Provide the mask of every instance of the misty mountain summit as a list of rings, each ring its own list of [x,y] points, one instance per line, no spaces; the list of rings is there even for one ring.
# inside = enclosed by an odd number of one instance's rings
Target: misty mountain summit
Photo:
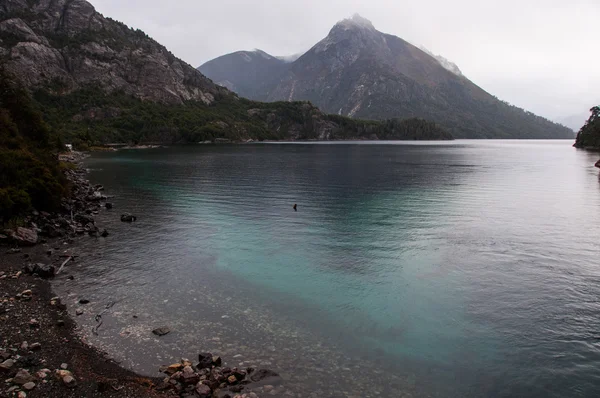
[[[221,56],[202,65],[199,70],[218,84],[225,86],[244,97],[264,101],[282,101],[309,100],[325,112],[358,118],[381,120],[385,119],[419,117],[438,123],[458,138],[574,138],[571,130],[497,99],[466,78],[457,66],[444,58],[418,48],[398,37],[378,31],[370,21],[357,14],[335,24],[326,37],[293,62],[285,62],[279,58],[260,51],[241,51]]]

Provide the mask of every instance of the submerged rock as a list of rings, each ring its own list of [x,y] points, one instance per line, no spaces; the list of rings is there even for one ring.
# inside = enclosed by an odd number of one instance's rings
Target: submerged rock
[[[250,376],[250,379],[254,382],[258,382],[267,379],[275,378],[279,378],[279,374],[271,370],[265,369],[259,369]]]
[[[121,221],[124,222],[133,222],[137,220],[137,217],[129,213],[123,213],[125,214],[121,215]]]
[[[153,330],[152,333],[158,336],[163,336],[168,334],[172,331],[167,327],[161,327]]]

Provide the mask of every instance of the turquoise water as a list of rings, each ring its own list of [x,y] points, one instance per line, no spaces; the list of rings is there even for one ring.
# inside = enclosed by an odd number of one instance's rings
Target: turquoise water
[[[112,232],[108,240],[79,242],[88,254],[76,269],[76,282],[59,288],[73,295],[88,294],[100,309],[107,300],[119,300],[99,335],[88,338],[138,371],[152,374],[162,360],[208,348],[242,356],[247,363],[264,363],[287,375],[280,395],[314,396],[594,396],[600,389],[600,270],[597,263],[600,231],[600,182],[594,165],[597,155],[575,150],[568,141],[457,141],[440,143],[378,143],[272,144],[182,147],[94,155],[88,162],[92,181],[106,185],[116,210],[103,212],[99,221]],[[159,341],[147,332],[157,323],[172,325],[176,332]],[[133,226],[119,223],[118,214],[127,211],[140,218]],[[94,323],[91,316],[81,318],[83,330]],[[141,315],[132,322],[130,313]]]

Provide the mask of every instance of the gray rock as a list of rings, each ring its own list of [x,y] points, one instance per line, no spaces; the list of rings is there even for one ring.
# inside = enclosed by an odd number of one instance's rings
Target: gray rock
[[[33,275],[35,274],[44,279],[53,278],[56,272],[54,265],[50,264],[37,263],[35,264],[27,264],[24,269],[26,273]]]
[[[13,359],[8,359],[1,363],[0,364],[0,371],[2,372],[6,372],[10,370],[11,370],[15,363]]]
[[[32,246],[38,244],[38,234],[34,229],[30,229],[22,227],[18,227],[15,231],[11,233],[11,238],[18,244],[22,246]]]
[[[67,375],[62,378],[63,383],[68,387],[72,387],[71,388],[76,386],[76,381],[74,377],[70,375]]]
[[[68,364],[66,363],[62,363],[60,366],[61,369],[66,370],[68,369]]]
[[[23,384],[23,388],[26,390],[33,390],[36,386],[37,385],[33,382],[30,382]]]
[[[167,327],[161,327],[153,330],[152,333],[158,336],[163,336],[168,334],[172,331]]]
[[[201,398],[209,398],[212,396],[212,392],[210,388],[210,387],[205,384],[199,382],[196,386],[196,392],[199,396]]]
[[[35,379],[28,371],[24,369],[20,369],[15,376],[12,381],[15,384],[19,385],[23,385],[30,382],[33,382]]]
[[[137,220],[137,217],[129,213],[123,213],[125,214],[121,215],[121,221],[124,222],[133,222]]]

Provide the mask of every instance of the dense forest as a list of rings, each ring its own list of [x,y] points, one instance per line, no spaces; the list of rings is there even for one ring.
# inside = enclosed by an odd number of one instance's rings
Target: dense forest
[[[415,140],[452,139],[452,135],[434,124],[419,119],[379,121],[358,120],[336,115],[327,115],[308,102],[288,102],[262,103],[231,96],[224,96],[210,105],[195,101],[169,105],[141,100],[124,93],[106,94],[90,88],[76,91],[66,95],[51,94],[49,90],[40,90],[35,93],[35,98],[43,110],[44,118],[60,135],[65,142],[72,143],[78,148],[116,143],[168,143],[193,143],[223,139],[234,141],[260,140],[369,139],[396,139]]]
[[[57,208],[60,203],[60,199],[65,192],[66,181],[63,175],[56,155],[61,145],[57,135],[53,134],[27,92],[16,84],[5,72],[0,70],[0,221],[4,223],[33,207],[39,210],[52,210]]]
[[[591,114],[588,120],[585,124],[580,130],[577,135],[576,142],[574,146],[578,148],[587,148],[600,149],[600,106],[596,106],[590,109]]]

